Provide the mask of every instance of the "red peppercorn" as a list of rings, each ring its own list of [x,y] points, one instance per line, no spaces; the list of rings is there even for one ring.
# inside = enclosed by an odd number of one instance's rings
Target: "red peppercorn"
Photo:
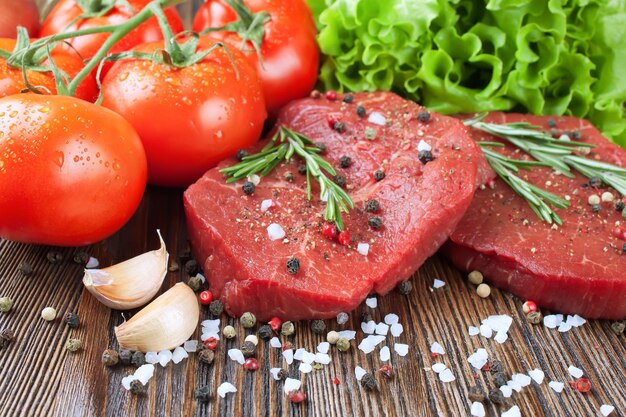
[[[209,338],[203,341],[203,345],[208,349],[211,350],[215,350],[216,346],[217,348],[218,340],[214,337],[209,337]]]
[[[332,223],[324,223],[322,226],[322,235],[327,238],[331,240],[335,239],[336,238],[338,234],[336,226]]]
[[[243,367],[248,371],[255,371],[259,369],[259,364],[257,359],[255,358],[249,358],[245,360]]]
[[[524,314],[528,314],[537,311],[537,306],[535,302],[533,301],[526,301],[523,305],[522,307]]]
[[[321,94],[318,90],[314,90],[310,92],[310,97],[316,99],[320,98]]]
[[[326,92],[325,95],[326,98],[331,101],[335,101],[337,98],[337,94],[334,90],[330,90]]]
[[[343,231],[339,233],[338,238],[339,243],[345,246],[349,245],[350,241],[350,235],[348,231]]]
[[[281,319],[277,317],[274,317],[267,323],[274,332],[278,332],[281,328],[282,324],[282,320]]]
[[[431,357],[434,359],[438,357],[439,355],[439,354],[435,352],[431,352]]]
[[[327,116],[327,120],[328,126],[332,129],[334,129],[336,124],[340,122],[342,117],[342,113],[329,113]]]
[[[213,295],[211,291],[206,290],[201,292],[199,297],[202,305],[209,305],[213,300]]]
[[[306,400],[306,395],[303,391],[299,390],[295,391],[293,391],[289,392],[288,397],[293,403],[298,403],[302,402]]]
[[[340,383],[339,379],[337,377],[333,377],[333,381],[332,379],[334,385],[339,385]]]
[[[589,379],[585,378],[579,378],[575,381],[569,383],[578,391],[582,393],[586,393],[590,391],[591,389],[591,383]]]
[[[393,369],[390,365],[383,365],[379,370],[380,372],[385,378],[390,379],[394,377],[395,373]]]
[[[293,344],[289,341],[285,341],[282,345],[282,351],[288,350],[290,349],[294,349],[294,348]]]

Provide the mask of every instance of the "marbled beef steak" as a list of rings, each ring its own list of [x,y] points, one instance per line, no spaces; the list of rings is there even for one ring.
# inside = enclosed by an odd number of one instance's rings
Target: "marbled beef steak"
[[[298,173],[299,157],[279,166],[260,181],[253,195],[242,193],[242,180],[228,185],[218,169],[238,162],[232,159],[209,171],[185,192],[184,199],[189,232],[195,256],[202,265],[214,293],[222,299],[229,313],[237,316],[249,310],[263,320],[276,316],[288,319],[329,318],[340,312],[353,310],[369,293],[387,294],[399,281],[408,279],[419,266],[440,247],[454,229],[470,202],[474,191],[479,151],[459,120],[431,113],[428,121],[419,121],[418,114],[423,108],[390,93],[355,93],[352,103],[344,103],[341,95],[335,100],[309,98],[293,102],[282,110],[278,122],[326,146],[325,158],[347,179],[345,187],[357,207],[343,218],[353,241],[346,247],[321,235],[325,203],[320,201],[317,183],[313,185],[314,200],[307,201],[305,176]],[[418,158],[418,145],[422,139],[432,147],[433,160],[424,164]],[[284,239],[270,241],[266,228],[273,223],[280,225],[287,232]],[[299,258],[301,267],[298,273],[290,274],[285,266],[291,257]],[[365,208],[367,200],[378,200],[380,208],[376,213],[367,212]],[[382,220],[382,226],[374,230],[367,222],[374,215]],[[261,210],[261,202],[270,198],[274,204],[264,214]],[[370,244],[367,256],[356,251],[359,243]],[[353,163],[341,168],[339,160],[346,155]],[[385,173],[384,179],[376,181],[373,174],[379,169]],[[333,128],[335,119],[345,124],[345,130]],[[366,116],[356,114],[358,104],[365,108]],[[289,171],[295,178],[290,182],[285,179]]]
[[[626,319],[626,256],[623,252],[626,221],[615,207],[615,202],[621,198],[616,191],[605,187],[592,187],[588,179],[577,173],[573,179],[553,173],[550,168],[535,167],[529,172],[522,172],[524,178],[536,185],[568,199],[571,205],[567,210],[555,210],[563,222],[562,226],[550,225],[539,220],[527,203],[500,180],[496,178],[494,188],[486,187],[478,190],[468,211],[444,248],[445,252],[458,267],[465,270],[480,270],[490,282],[515,294],[525,300],[533,300],[539,305],[561,313],[578,314],[587,318]],[[570,117],[555,118],[559,132],[579,130],[583,141],[596,145],[589,157],[626,167],[626,151],[608,141],[588,122]],[[489,115],[487,121],[502,123],[523,121],[549,129],[546,117],[499,113]],[[599,195],[610,190],[616,199],[612,202],[602,202],[600,212],[593,212],[587,200],[591,194]],[[479,167],[479,182],[496,176],[485,162]],[[498,139],[483,132],[469,131],[475,140],[493,141]],[[515,148],[507,146],[505,152],[516,159],[523,155],[515,152]]]

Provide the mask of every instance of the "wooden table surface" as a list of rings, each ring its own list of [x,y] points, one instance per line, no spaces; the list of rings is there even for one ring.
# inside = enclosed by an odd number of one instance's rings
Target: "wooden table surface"
[[[158,247],[156,228],[161,229],[172,260],[188,249],[180,191],[150,187],[137,213],[121,231],[105,241],[87,248],[53,248],[0,241],[0,296],[10,296],[15,308],[8,314],[0,314],[0,329],[11,328],[17,336],[16,342],[0,351],[0,416],[274,416],[469,416],[468,388],[475,385],[487,390],[494,387],[489,372],[474,372],[466,358],[479,347],[486,348],[491,358],[502,360],[509,374],[524,373],[537,367],[545,371],[546,379],[541,386],[534,383],[511,396],[509,407],[498,407],[486,402],[487,416],[498,416],[513,405],[519,406],[522,416],[600,416],[600,404],[613,404],[616,408],[613,417],[626,415],[626,360],[625,335],[617,336],[611,330],[609,322],[592,321],[567,333],[526,323],[521,308],[522,302],[508,293],[494,290],[488,299],[479,299],[463,276],[439,256],[432,257],[414,276],[414,291],[407,297],[394,292],[379,299],[377,309],[372,310],[373,318],[380,322],[386,313],[397,313],[406,331],[396,340],[410,345],[409,354],[403,358],[392,352],[391,362],[396,372],[395,379],[386,380],[377,374],[378,392],[366,392],[354,378],[355,365],[374,372],[380,368],[378,349],[367,356],[355,347],[363,337],[358,310],[346,325],[339,327],[334,319],[326,321],[329,328],[358,329],[356,342],[348,353],[343,354],[332,348],[330,365],[306,375],[299,373],[297,360],[288,369],[290,377],[301,378],[308,400],[302,404],[291,404],[283,394],[283,383],[272,380],[269,367],[285,366],[279,351],[260,340],[257,356],[262,368],[252,374],[227,358],[226,349],[240,346],[246,333],[233,319],[222,316],[222,325],[234,324],[238,332],[237,339],[220,343],[213,366],[200,364],[193,354],[179,364],[157,369],[145,396],[135,396],[122,388],[121,379],[133,371],[131,366],[105,367],[100,360],[103,349],[118,348],[112,328],[123,321],[122,313],[103,307],[82,287],[82,268],[71,260],[77,251],[86,250],[106,266]],[[492,314],[510,314],[514,320],[508,339],[503,345],[479,336],[469,337],[467,327]],[[582,395],[567,384],[560,395],[548,387],[549,380],[572,381],[567,369],[570,364],[583,369],[593,386],[591,392]],[[324,337],[311,333],[307,323],[297,323],[295,336],[288,338],[297,346],[312,351]],[[434,361],[446,363],[457,379],[450,383],[442,383],[430,368]],[[197,403],[193,390],[202,383],[211,386],[212,398],[208,403]],[[61,320],[69,310],[77,312],[82,320],[78,329],[69,329]],[[76,353],[68,353],[63,346],[69,337],[82,339],[85,349]],[[223,399],[215,394],[222,381],[232,382],[239,390]],[[162,291],[187,278],[182,270],[168,273]],[[41,320],[40,313],[45,306],[56,307],[59,318],[51,323]],[[60,250],[66,259],[54,266],[45,259],[49,250]],[[430,345],[436,341],[443,345],[447,353],[436,359],[431,358]],[[31,263],[35,272],[26,278],[17,269],[24,260]],[[445,288],[431,290],[434,277],[445,280]],[[201,312],[201,319],[210,318],[206,309]],[[333,386],[332,377],[337,377],[341,384]]]

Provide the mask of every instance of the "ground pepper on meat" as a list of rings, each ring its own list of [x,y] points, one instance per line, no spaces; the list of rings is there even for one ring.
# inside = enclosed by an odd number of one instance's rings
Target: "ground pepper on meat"
[[[287,262],[287,271],[291,274],[296,274],[299,272],[300,268],[300,261],[298,258],[292,257]]]

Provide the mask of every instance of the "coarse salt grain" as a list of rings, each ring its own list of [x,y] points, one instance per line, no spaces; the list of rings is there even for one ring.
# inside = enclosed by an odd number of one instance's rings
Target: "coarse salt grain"
[[[489,326],[482,324],[479,329],[480,333],[483,337],[489,338],[492,337],[493,332],[491,328]]]
[[[585,319],[578,315],[568,315],[566,321],[568,323],[573,327],[579,327],[586,323],[586,319]]]
[[[402,357],[406,356],[408,354],[409,346],[406,344],[397,343],[395,344],[394,345],[394,349],[397,354]]]
[[[376,326],[375,333],[379,335],[383,335],[383,336],[387,335],[388,331],[389,331],[389,327],[387,324],[383,323],[378,323]]]
[[[543,322],[545,327],[547,327],[551,329],[557,328],[563,320],[563,315],[559,314],[555,315],[550,315],[544,316]]]
[[[513,406],[513,407],[506,411],[501,414],[501,417],[521,417],[521,412],[518,406]]]
[[[499,387],[499,389],[502,393],[505,398],[510,398],[512,395],[513,390],[510,386],[506,385]]]
[[[366,305],[372,309],[377,308],[377,299],[376,297],[366,298]]]
[[[171,361],[173,356],[171,351],[167,350],[163,350],[158,353],[158,358],[159,364],[163,367],[164,367]]]
[[[340,337],[344,337],[348,340],[352,340],[355,339],[356,333],[356,331],[352,330],[344,330],[338,332],[339,336]]]
[[[85,268],[89,269],[93,268],[97,268],[99,266],[99,262],[97,258],[93,257],[89,257],[89,259],[86,265],[85,264]]]
[[[220,340],[220,335],[218,331],[203,331],[203,332],[201,336],[201,340],[204,341],[212,337],[216,339],[216,340]]]
[[[135,379],[140,381],[145,386],[153,376],[155,369],[154,365],[150,364],[143,364],[137,369],[133,375]]]
[[[359,366],[358,366],[356,367],[355,368],[355,376],[357,380],[357,381],[361,381],[361,380],[366,373],[365,369],[364,369]]]
[[[497,332],[496,336],[494,338],[495,341],[501,344],[505,342],[508,338],[508,333],[504,332]]]
[[[196,278],[199,278],[202,283],[202,284],[206,283],[206,279],[205,276],[199,273],[197,273],[196,276]]]
[[[283,351],[282,354],[285,359],[286,363],[290,365],[293,363],[294,357],[294,353],[293,349],[287,349]]]
[[[368,117],[368,122],[381,126],[384,126],[386,122],[386,117],[385,119],[384,115],[379,112],[371,112]]]
[[[238,363],[243,365],[245,361],[245,358],[241,350],[232,348],[234,349],[228,349],[228,355],[231,360],[238,362]]]
[[[125,377],[123,377],[121,382],[123,387],[127,390],[131,390],[130,389],[131,382],[135,380],[134,376],[133,375],[129,375]]]
[[[485,412],[484,405],[480,402],[473,402],[471,406],[470,412],[471,416],[478,417],[483,417],[487,414]]]
[[[530,385],[531,381],[531,377],[525,374],[513,374],[511,378],[514,381],[518,383],[523,387]]]
[[[281,226],[275,223],[271,223],[267,228],[267,231],[269,239],[273,241],[275,241],[281,239],[285,237],[285,232]]]
[[[363,339],[359,345],[358,348],[362,351],[367,354],[371,353],[375,348],[376,346],[385,340],[385,336],[375,335],[370,335]]]
[[[261,212],[265,213],[273,204],[273,200],[269,199],[268,199],[261,201]]]
[[[564,383],[556,381],[551,381],[550,380],[549,385],[555,392],[560,393],[561,393],[564,387]]]
[[[609,405],[603,404],[605,405],[601,405],[600,410],[601,414],[606,417],[607,416],[611,414],[615,409],[615,407],[611,405]]]
[[[391,313],[389,314],[387,314],[384,318],[384,323],[388,324],[390,326],[399,322],[399,316],[395,314]]]
[[[448,369],[446,369],[439,373],[439,378],[441,381],[445,383],[454,381],[456,379],[451,370],[447,368]]]
[[[186,352],[188,352],[192,353],[197,351],[198,341],[196,340],[187,340],[189,341],[185,341],[183,347],[184,348]]]
[[[543,371],[537,368],[536,369],[529,371],[528,374],[537,384],[542,384],[543,381],[545,377],[545,375]]]
[[[432,342],[430,349],[431,353],[441,354],[442,355],[446,353],[444,349],[438,342],[434,342],[433,344]]]
[[[174,349],[174,350],[172,354],[172,361],[176,364],[180,363],[182,360],[188,357],[188,353],[187,352],[183,347],[179,346]]]
[[[583,376],[584,373],[583,372],[581,369],[571,365],[568,367],[568,371],[571,376],[575,378],[579,378]]]
[[[511,380],[507,381],[507,386],[516,391],[516,392],[520,392],[522,388],[521,384],[519,382]]]
[[[321,342],[317,347],[317,351],[320,353],[327,354],[329,350],[330,344],[329,342]]]
[[[486,350],[482,348],[478,348],[476,352],[471,355],[467,359],[470,364],[475,368],[477,369],[481,369],[488,361],[488,354]]]
[[[445,370],[447,367],[445,364],[441,363],[434,363],[431,368],[435,373],[439,373]]]
[[[274,348],[280,348],[282,347],[282,343],[279,341],[281,340],[276,337],[272,337],[272,338],[270,341],[270,346]]]
[[[306,351],[303,353],[301,361],[304,363],[311,364],[316,360],[316,355],[317,354]]]
[[[390,360],[390,350],[388,346],[384,346],[380,351],[380,360],[383,362],[385,362]]]
[[[233,393],[237,392],[237,391],[236,387],[232,384],[228,382],[223,382],[217,389],[217,394],[222,398],[223,398],[229,393]]]
[[[438,289],[444,286],[445,286],[445,282],[441,280],[437,279],[434,279],[433,286],[434,289]]]
[[[564,321],[560,323],[557,330],[562,333],[571,330],[572,326],[571,324]]]
[[[285,379],[283,390],[284,388],[284,393],[288,394],[293,391],[299,390],[301,386],[301,382],[299,379],[287,378]]]
[[[298,348],[295,352],[293,358],[298,361],[302,361],[303,357],[303,356],[306,351],[304,348]]]
[[[374,333],[376,329],[376,325],[375,321],[371,320],[367,322],[361,322],[361,329],[363,333],[368,334],[372,334]]]
[[[398,323],[391,324],[390,331],[393,337],[399,337],[403,332],[403,328],[402,324]]]
[[[503,315],[492,315],[481,321],[481,323],[489,327],[492,331],[497,332],[508,332],[513,322],[513,318],[505,314]]]
[[[249,181],[251,182],[256,186],[260,184],[261,178],[260,176],[256,174],[253,174],[247,177],[248,182]]]
[[[477,327],[473,326],[469,326],[468,328],[468,332],[469,336],[474,336],[480,334],[480,329]]]
[[[280,380],[280,377],[279,374],[281,370],[282,372],[282,368],[271,368],[270,371],[270,373],[274,379],[275,380]]]
[[[328,354],[324,353],[319,353],[319,352],[315,354],[315,362],[320,364],[327,365],[331,362],[331,358]]]
[[[299,371],[302,373],[310,373],[312,370],[313,369],[311,365],[307,363],[302,362],[299,366]]]
[[[158,363],[159,359],[158,354],[157,352],[147,352],[145,355],[145,361],[149,364],[154,364]]]
[[[417,147],[418,152],[423,151],[431,151],[432,149],[432,147],[426,142],[422,139],[421,139],[418,144]]]
[[[369,255],[368,254],[370,245],[367,243],[358,243],[357,248],[357,252],[362,255],[365,256]]]

